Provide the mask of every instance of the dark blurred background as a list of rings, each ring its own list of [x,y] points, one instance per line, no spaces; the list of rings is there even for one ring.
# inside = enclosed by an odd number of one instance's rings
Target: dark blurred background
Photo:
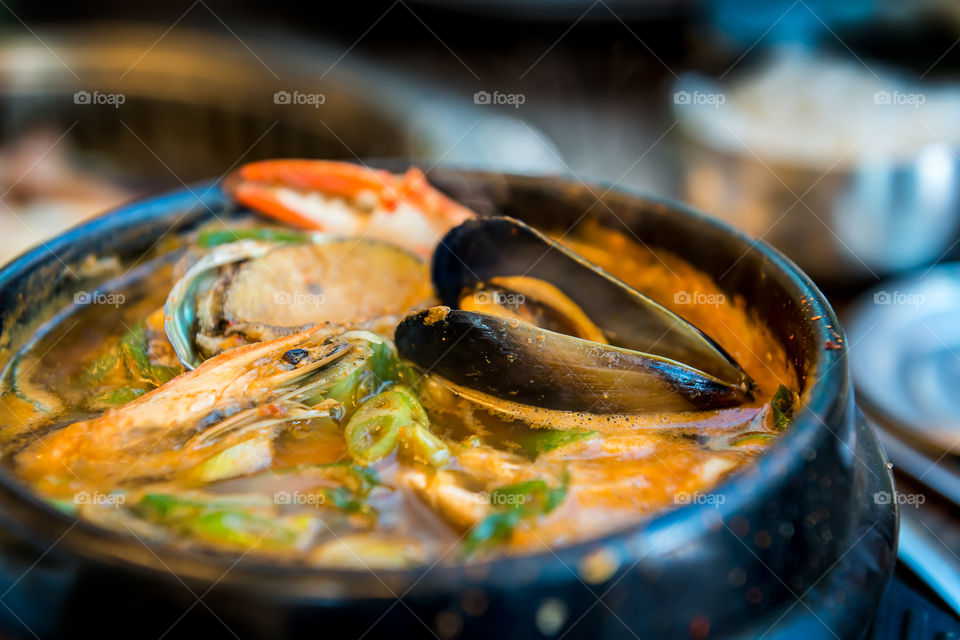
[[[0,42],[0,181],[13,187],[3,197],[3,248],[7,257],[68,223],[134,196],[218,176],[242,161],[272,156],[395,157],[523,172],[557,172],[678,197],[778,245],[829,288],[859,287],[890,274],[954,255],[959,226],[954,192],[960,92],[954,82],[960,65],[960,8],[954,2],[821,1],[513,0],[475,1],[413,0],[355,3],[264,3],[202,1],[136,7],[124,2],[42,4],[9,1],[0,10],[3,32]],[[75,92],[88,92],[91,102],[76,104]],[[290,103],[276,103],[277,91],[290,94]]]
[[[930,583],[929,566],[960,561],[957,508],[960,498],[960,267],[960,4],[943,0],[768,0],[407,0],[333,3],[220,1],[39,3],[5,0],[0,3],[0,258],[4,261],[83,219],[136,197],[222,176],[240,163],[265,157],[409,158],[425,168],[439,164],[512,172],[556,174],[679,198],[775,245],[801,265],[827,293],[845,318],[860,404],[882,429],[903,490],[916,498],[903,506],[907,563]],[[945,603],[960,607],[960,571],[952,584],[935,585]]]

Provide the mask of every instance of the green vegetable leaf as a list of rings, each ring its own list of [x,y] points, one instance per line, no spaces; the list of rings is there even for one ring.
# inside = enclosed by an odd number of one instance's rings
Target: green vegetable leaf
[[[175,377],[180,372],[177,368],[164,365],[152,365],[147,354],[148,344],[144,322],[139,322],[135,327],[122,337],[120,342],[121,354],[131,377],[158,386]]]
[[[322,396],[341,402],[347,415],[352,414],[361,403],[395,383],[400,381],[403,367],[400,365],[395,351],[388,341],[369,342],[370,355],[365,359],[362,365],[331,385]]]
[[[175,523],[175,528],[185,535],[192,536],[205,541],[228,544],[247,549],[270,549],[277,550],[299,548],[301,540],[308,535],[312,524],[312,518],[304,515],[282,518],[271,517],[240,511],[219,510],[200,514]]]
[[[335,462],[324,466],[326,475],[341,483],[355,495],[366,496],[375,487],[382,484],[376,469],[347,462]]]
[[[587,439],[597,434],[597,431],[581,429],[558,430],[548,429],[532,429],[528,432],[516,438],[522,450],[528,457],[535,458],[542,454],[572,443]]]
[[[235,546],[246,549],[282,550],[300,548],[303,542],[309,538],[313,529],[314,518],[306,514],[277,515],[271,502],[249,498],[200,498],[169,494],[145,494],[132,509],[135,513],[146,520],[169,527],[180,535],[202,541]]]
[[[361,500],[356,499],[355,495],[347,488],[342,486],[340,487],[323,489],[323,493],[327,503],[332,505],[345,513],[362,515],[375,517],[378,512]]]
[[[413,368],[408,362],[397,357],[395,350],[388,341],[373,345],[374,352],[369,367],[379,385],[383,385],[392,382],[408,385],[412,385],[418,377]]]
[[[381,484],[380,476],[375,469],[357,465],[349,465],[349,469],[352,476],[357,479],[357,485],[353,486],[352,490],[363,495],[368,494],[371,489]]]
[[[565,472],[561,482],[557,487],[550,487],[543,479],[536,479],[499,487],[491,493],[491,501],[494,511],[475,526],[466,537],[460,551],[462,557],[467,557],[479,550],[510,539],[515,528],[522,520],[534,518],[548,514],[558,507],[566,497],[569,484],[569,472]]]
[[[773,414],[773,426],[778,431],[783,431],[792,419],[795,405],[797,401],[796,394],[784,385],[780,385],[771,402],[771,406]]]
[[[147,354],[148,346],[145,324],[139,321],[135,326],[121,336],[117,343],[87,365],[80,374],[80,385],[86,387],[101,387],[110,375],[113,386],[104,390],[99,390],[86,400],[90,408],[103,408],[123,405],[146,392],[168,381],[180,373],[179,368],[162,365],[155,365],[151,363]],[[122,378],[122,382],[117,386],[116,377]]]
[[[101,392],[93,396],[88,402],[90,405],[98,405],[121,406],[146,393],[147,389],[127,387],[119,387]]]
[[[275,430],[265,430],[254,432],[253,436],[244,441],[216,453],[186,472],[183,476],[184,480],[205,484],[252,473],[268,467],[272,461],[275,453],[273,441],[275,434]]]
[[[497,488],[491,493],[493,505],[504,505],[525,515],[544,515],[550,513],[562,502],[566,495],[569,483],[569,474],[566,472],[560,485],[554,488],[549,487],[543,479],[536,479]]]
[[[470,532],[461,546],[461,557],[468,557],[483,548],[509,540],[521,516],[518,511],[512,510],[510,511],[493,513],[477,524]]]

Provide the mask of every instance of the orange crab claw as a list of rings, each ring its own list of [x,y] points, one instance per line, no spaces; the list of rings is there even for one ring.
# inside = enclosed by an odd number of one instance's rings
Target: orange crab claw
[[[326,225],[320,220],[306,212],[288,204],[279,196],[278,189],[283,188],[306,193],[315,192],[350,200],[365,196],[375,198],[383,209],[391,211],[397,207],[399,185],[396,177],[388,172],[345,162],[297,159],[281,159],[250,163],[243,166],[226,179],[224,187],[240,203],[285,223],[312,230],[325,230]]]
[[[243,166],[236,172],[241,183],[258,183],[274,186],[280,186],[307,192],[314,191],[344,198],[353,198],[364,192],[370,192],[378,195],[388,208],[394,207],[397,199],[397,178],[389,172],[347,162],[298,159],[279,159],[250,163]]]
[[[224,187],[239,203],[284,223],[303,228],[357,236],[369,232],[384,239],[409,248],[419,254],[427,255],[435,242],[448,229],[475,215],[472,211],[447,197],[432,187],[421,170],[412,167],[402,176],[352,163],[333,161],[294,159],[278,159],[251,163],[243,166],[228,177]],[[315,194],[334,199],[315,198]]]

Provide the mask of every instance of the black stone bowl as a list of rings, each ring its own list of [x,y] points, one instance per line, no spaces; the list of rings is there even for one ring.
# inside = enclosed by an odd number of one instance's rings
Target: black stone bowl
[[[499,212],[545,227],[569,226],[591,217],[634,236],[650,247],[669,250],[715,277],[726,294],[741,296],[783,343],[802,381],[803,408],[783,437],[751,467],[720,484],[709,497],[676,507],[639,525],[587,543],[474,565],[376,571],[294,569],[267,565],[246,556],[237,562],[152,545],[81,522],[45,504],[4,467],[0,471],[0,624],[9,636],[74,637],[91,631],[107,637],[203,637],[485,638],[699,638],[858,637],[870,621],[895,563],[897,520],[891,474],[875,437],[856,412],[843,333],[827,301],[804,274],[774,250],[684,206],[658,198],[590,187],[564,178],[510,176],[436,169],[429,178],[439,187],[482,213]],[[85,257],[112,255],[131,265],[166,235],[185,233],[215,215],[225,219],[243,213],[214,185],[203,185],[122,208],[79,227],[18,258],[0,271],[0,359],[9,377],[10,361],[58,315],[69,312],[76,291],[95,291],[102,283],[76,276]],[[149,259],[128,278],[152,269]]]

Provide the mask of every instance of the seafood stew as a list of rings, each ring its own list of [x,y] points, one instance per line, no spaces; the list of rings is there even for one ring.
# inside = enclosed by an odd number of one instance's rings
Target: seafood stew
[[[168,247],[178,258],[152,274],[112,314],[88,304],[18,359],[4,393],[6,459],[16,473],[55,505],[99,525],[157,542],[318,566],[400,567],[436,561],[470,561],[498,554],[532,553],[606,534],[680,504],[708,498],[712,486],[766,450],[786,426],[797,403],[797,374],[768,330],[706,276],[675,256],[648,250],[627,235],[593,224],[534,233],[517,220],[489,219],[490,226],[428,186],[417,170],[401,176],[350,165],[313,161],[278,161],[245,166],[226,185],[238,202],[260,215],[203,228]],[[534,237],[543,254],[568,257],[542,272],[518,264],[481,269],[483,256],[470,258],[454,287],[438,257],[467,225],[475,235],[510,230],[496,242],[504,255],[517,255],[516,237]],[[658,321],[665,330],[652,337],[624,335],[631,317],[641,330]],[[592,308],[583,291],[606,291],[617,306]]]

